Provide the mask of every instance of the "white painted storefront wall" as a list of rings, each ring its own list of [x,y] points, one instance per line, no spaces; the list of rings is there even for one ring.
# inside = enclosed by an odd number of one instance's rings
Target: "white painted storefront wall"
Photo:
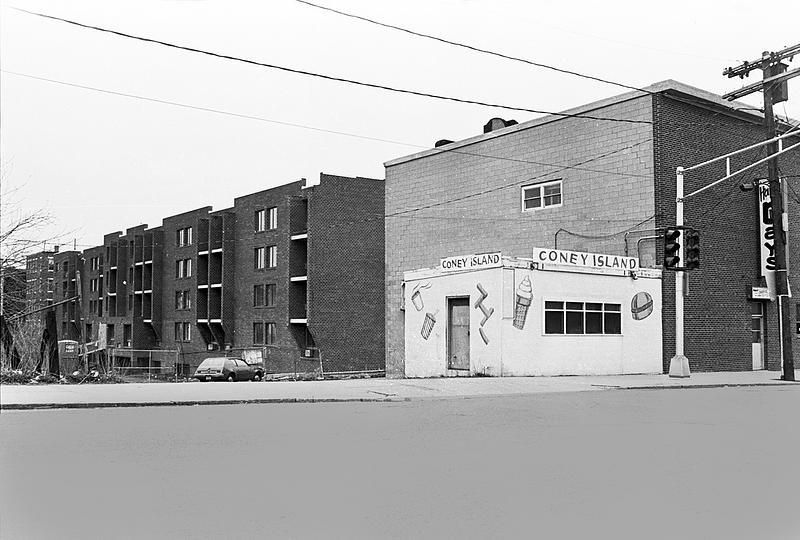
[[[662,305],[660,272],[650,270],[645,277],[634,279],[628,271],[569,268],[540,265],[538,269],[529,269],[531,262],[504,258],[502,267],[452,272],[430,269],[406,272],[404,293],[405,317],[405,376],[410,377],[462,376],[480,374],[499,376],[605,375],[606,374],[662,373]],[[544,311],[546,301],[621,304],[621,334],[545,334]],[[470,368],[468,372],[449,370],[447,365],[448,327],[447,299],[456,297],[469,297],[469,328]],[[649,297],[652,301],[652,311],[640,309]],[[523,308],[531,295],[527,313]]]

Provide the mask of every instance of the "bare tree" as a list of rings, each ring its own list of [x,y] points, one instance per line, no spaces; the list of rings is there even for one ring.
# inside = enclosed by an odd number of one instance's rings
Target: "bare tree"
[[[40,318],[9,320],[25,312],[26,306],[26,258],[28,254],[35,251],[43,242],[40,236],[43,227],[51,222],[49,215],[43,210],[26,211],[18,201],[19,187],[10,187],[6,180],[8,167],[4,164],[0,169],[0,315],[8,324],[2,324],[2,331],[11,333],[14,337],[12,350],[6,350],[11,341],[0,335],[0,341],[3,345],[0,351],[0,361],[3,369],[11,368],[13,348],[17,350],[20,368],[34,369],[40,360],[40,349],[43,329]]]

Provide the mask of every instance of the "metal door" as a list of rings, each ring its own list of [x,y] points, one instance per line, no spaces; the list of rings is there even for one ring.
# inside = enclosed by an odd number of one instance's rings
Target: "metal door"
[[[470,310],[468,297],[448,298],[448,369],[455,370],[470,370],[470,365],[469,357],[470,351]]]
[[[764,362],[764,344],[763,321],[763,302],[750,302],[751,314],[752,351],[752,362],[753,370],[761,370],[765,369]]]

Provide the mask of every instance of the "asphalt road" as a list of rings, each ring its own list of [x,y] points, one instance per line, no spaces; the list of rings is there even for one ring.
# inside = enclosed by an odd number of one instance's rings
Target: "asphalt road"
[[[286,404],[6,412],[0,415],[0,539],[210,538],[431,538],[800,539],[800,476],[798,472],[800,387],[746,388],[595,392],[394,403]]]

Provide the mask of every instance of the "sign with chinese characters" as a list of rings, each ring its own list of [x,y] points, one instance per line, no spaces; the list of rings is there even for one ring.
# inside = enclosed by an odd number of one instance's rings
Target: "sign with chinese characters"
[[[765,278],[770,299],[774,300],[776,295],[775,280],[776,259],[775,258],[775,233],[774,222],[772,214],[771,199],[769,183],[766,179],[756,180],[758,194],[759,216],[760,235],[759,233],[760,255],[761,262],[760,271],[761,275]]]
[[[493,253],[487,253],[471,255],[447,257],[440,260],[440,268],[444,271],[470,270],[487,268],[500,267],[502,264],[501,252],[495,252]]]
[[[637,258],[600,254],[568,251],[545,248],[534,248],[533,253],[533,258],[536,262],[572,266],[610,269],[631,270],[637,270],[639,265]]]

